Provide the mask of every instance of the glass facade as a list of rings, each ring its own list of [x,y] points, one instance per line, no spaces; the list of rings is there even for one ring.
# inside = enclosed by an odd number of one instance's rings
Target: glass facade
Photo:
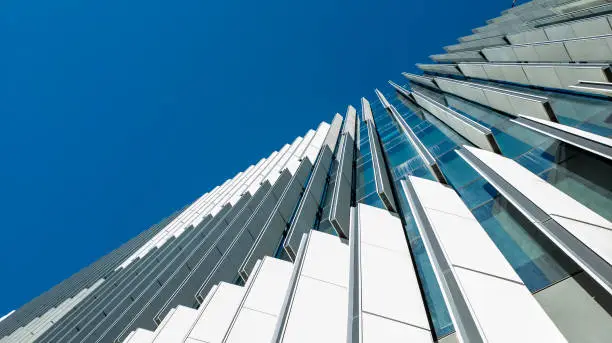
[[[267,331],[275,333],[260,342],[283,342],[293,306],[308,308],[299,318],[306,331],[298,338],[319,330],[309,323],[317,320],[340,332],[338,342],[363,342],[364,313],[390,325],[403,325],[428,341],[479,341],[498,342],[474,337],[530,328],[511,326],[522,310],[506,311],[514,300],[542,310],[543,318],[530,329],[535,342],[608,343],[612,326],[612,123],[612,47],[583,48],[567,61],[547,50],[564,43],[562,50],[571,55],[574,43],[612,37],[612,8],[600,1],[542,0],[516,6],[446,49],[448,53],[431,56],[435,64],[418,65],[424,75],[407,74],[361,98],[361,110],[353,108],[313,130],[218,187],[169,218],[0,321],[0,338],[8,336],[7,342],[83,342],[128,341],[139,328],[158,336],[162,315],[186,307],[199,318],[220,287],[239,287],[247,295],[266,262],[285,267],[284,280],[268,279],[268,288],[279,292],[259,297],[277,304],[277,321]],[[291,303],[310,290],[298,286],[302,276],[326,284],[306,301]],[[451,210],[441,212],[436,223],[424,204],[433,193]],[[536,340],[544,324],[563,335],[566,340]],[[460,271],[479,274],[470,285],[458,276]],[[223,329],[226,343],[240,311]],[[316,236],[328,243],[308,251]],[[395,304],[407,299],[411,300],[409,312]],[[480,292],[500,303],[483,304]],[[419,183],[432,194],[417,193],[415,180]],[[484,283],[496,278],[512,285]],[[41,319],[54,318],[50,325],[38,325]],[[181,337],[196,337],[195,328]],[[467,286],[477,286],[478,292],[468,293]],[[245,305],[241,294],[233,303]],[[422,318],[418,318],[417,307],[423,305]],[[470,329],[467,317],[478,329]]]

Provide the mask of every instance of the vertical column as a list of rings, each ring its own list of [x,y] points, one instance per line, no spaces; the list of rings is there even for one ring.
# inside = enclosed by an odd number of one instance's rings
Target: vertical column
[[[284,251],[294,260],[302,235],[312,229],[319,207],[330,166],[332,162],[333,154],[342,123],[343,118],[337,113],[324,139],[316,149],[319,150],[315,165],[309,178],[306,188],[290,225],[283,247]],[[312,157],[306,156],[310,159]],[[315,143],[313,138],[313,144]]]
[[[368,132],[372,161],[374,172],[374,176],[376,188],[378,194],[386,208],[391,211],[395,211],[396,207],[393,196],[389,177],[380,145],[380,142],[373,117],[369,101],[362,97],[362,113],[363,119],[366,123]]]
[[[340,140],[339,147],[339,151],[337,155],[338,164],[338,168],[335,175],[335,179],[333,183],[334,187],[332,191],[331,208],[329,219],[334,228],[341,236],[348,237],[351,197],[351,192],[353,180],[353,164],[355,143],[356,119],[356,109],[350,105],[347,110],[344,126]]]

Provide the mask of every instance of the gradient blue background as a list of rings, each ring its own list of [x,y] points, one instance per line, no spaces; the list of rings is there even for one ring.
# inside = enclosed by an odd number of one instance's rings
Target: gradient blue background
[[[511,5],[512,1],[469,0],[457,1],[297,1],[111,0],[5,0],[0,3],[0,236],[0,315],[15,309],[246,167],[352,104],[357,105],[361,96],[374,97],[373,88],[384,85],[389,78],[401,79],[399,72],[414,70],[414,62],[428,62],[428,55],[436,53]]]

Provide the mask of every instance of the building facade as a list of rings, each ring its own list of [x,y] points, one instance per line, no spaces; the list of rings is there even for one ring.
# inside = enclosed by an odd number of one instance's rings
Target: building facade
[[[361,103],[304,134],[63,282],[0,320],[0,342],[127,342],[131,343],[340,342],[551,342],[600,343],[612,341],[612,19],[612,2],[600,0],[536,0],[511,8],[432,58],[435,63],[417,65],[422,75],[406,73],[361,99]]]

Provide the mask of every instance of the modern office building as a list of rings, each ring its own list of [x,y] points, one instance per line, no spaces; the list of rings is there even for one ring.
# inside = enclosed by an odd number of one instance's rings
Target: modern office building
[[[294,140],[88,267],[0,320],[0,342],[259,343],[334,342],[483,342],[612,343],[612,60],[612,2],[599,0],[535,0],[508,10],[445,49],[446,53],[431,56],[435,63],[418,65],[423,75],[405,73],[361,98],[361,102]]]

